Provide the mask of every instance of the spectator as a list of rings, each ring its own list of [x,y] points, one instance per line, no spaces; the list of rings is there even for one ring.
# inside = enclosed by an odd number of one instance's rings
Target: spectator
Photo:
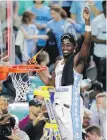
[[[32,24],[33,18],[34,20],[34,15],[32,13],[28,12],[24,12],[22,19],[22,24],[23,22],[22,26],[24,29],[28,34],[29,35],[37,35],[38,33],[38,31],[35,25]],[[36,44],[35,40],[33,40],[25,39],[26,47],[24,50],[23,57],[23,60],[26,59],[27,54],[29,59],[30,58],[31,58],[35,55],[36,51]],[[25,57],[24,55],[25,53],[26,55]]]
[[[101,1],[96,1],[92,2],[91,0],[91,2],[88,0],[84,1],[73,1],[71,5],[70,11],[71,15],[71,19],[75,20],[76,22],[82,26],[82,32],[79,33],[84,33],[85,29],[84,26],[85,28],[85,23],[83,18],[82,15],[84,7],[87,7],[88,6],[91,10],[92,15],[91,13],[91,19],[92,19],[101,13],[98,11],[102,11],[102,8]]]
[[[83,129],[85,129],[89,126],[90,126],[91,113],[91,111],[89,109],[85,108],[84,107],[84,111],[83,122],[83,127],[82,125]]]
[[[24,15],[23,14],[26,10],[34,5],[33,0],[28,0],[30,1],[26,0],[28,1],[18,0],[19,9],[18,10],[18,15],[20,16]]]
[[[24,124],[26,124],[24,128],[23,129],[28,135],[29,136],[31,140],[38,140],[42,137],[43,133],[43,129],[45,124],[45,118],[42,113],[44,113],[40,111],[42,111],[41,108],[42,105],[41,102],[35,99],[34,99],[30,101],[29,104],[30,108],[29,117],[29,121],[25,123],[24,121]],[[24,120],[25,122],[25,119]]]
[[[12,140],[10,139],[15,140],[29,140],[29,138],[26,134],[25,132],[21,131],[18,127],[18,119],[17,117],[13,115],[8,113],[8,105],[7,101],[4,97],[0,97],[0,119],[1,117],[0,122],[0,139],[3,140]],[[7,127],[9,128],[5,130],[7,131],[4,131],[5,129],[2,130],[1,126],[2,127]]]
[[[82,93],[83,93],[90,89],[91,87],[91,79],[87,78],[88,79],[83,79],[81,83]]]
[[[92,125],[93,126],[89,126],[86,130],[87,134],[87,136],[86,140],[102,140],[102,137],[100,128],[98,126]]]
[[[26,133],[20,130],[16,127],[15,127],[13,123],[14,123],[14,121],[11,115],[7,114],[3,115],[1,115],[0,126],[0,139],[3,140],[30,140],[28,136],[27,137]]]
[[[88,108],[94,112],[98,111],[97,110],[96,103],[96,95],[102,92],[103,92],[103,87],[102,83],[98,82],[99,81],[95,81],[92,83],[91,90],[92,90],[94,91],[89,94],[89,98],[90,102]]]
[[[100,92],[104,92],[103,91],[102,83],[98,82],[99,81],[94,81],[92,84],[91,89],[95,90],[89,94],[89,98],[90,102],[88,108],[89,106],[89,108],[92,112],[92,116],[90,122],[90,124],[100,125],[99,120],[99,118],[100,120],[99,115],[96,102],[96,98],[97,94],[102,93]]]
[[[36,42],[38,38],[40,38],[44,39],[44,40],[48,38],[45,34],[44,36],[42,35],[37,35],[38,33],[38,31],[35,25],[33,24],[32,23],[32,22],[34,18],[34,17],[33,13],[29,12],[25,12],[23,15],[22,19],[22,23],[23,23],[17,35],[16,42],[15,44],[20,47],[22,55],[22,62],[25,63],[29,60],[28,59],[32,58],[35,55],[36,51],[36,43],[35,40]]]
[[[88,77],[87,79],[82,80],[81,85],[81,96],[83,97],[84,105],[87,109],[88,108],[89,100],[89,93],[93,91],[91,90],[90,92],[91,85],[91,81]]]
[[[35,5],[28,9],[28,11],[30,11],[35,15],[34,24],[36,24],[37,27],[39,31],[39,34],[42,35],[46,34],[46,26],[47,22],[51,19],[50,10],[50,8],[48,6],[44,5],[44,1],[43,0],[39,0],[38,2],[38,0],[34,0]],[[37,47],[38,51],[42,49],[40,48],[44,48],[46,44],[46,41],[39,39],[37,43]]]
[[[99,74],[100,69],[99,67],[101,58],[106,57],[106,34],[107,36],[106,29],[106,1],[103,1],[102,4],[103,9],[103,13],[98,16],[94,19],[93,18],[92,25],[92,38],[94,42],[95,47],[94,48],[94,53],[93,51],[94,55],[93,60],[95,61],[97,68],[98,77],[100,76],[100,72]]]
[[[99,115],[100,123],[100,125],[103,137],[106,139],[106,120],[107,122],[106,116],[106,112],[107,104],[106,100],[107,98],[106,93],[99,93],[96,97],[96,102]]]
[[[72,34],[75,36],[76,39],[76,28],[75,25],[77,24],[72,22],[74,21],[70,21],[67,17],[67,16],[66,12],[62,9],[60,5],[56,4],[55,4],[51,6],[51,15],[53,19],[52,20],[48,22],[47,27],[47,28],[52,29],[53,33],[54,33],[56,38],[58,50],[59,52],[59,56],[62,56],[61,41],[60,42],[61,37],[64,33],[68,33],[68,32]],[[70,30],[70,32],[68,31]],[[69,27],[69,30],[68,29]]]
[[[34,4],[34,0],[29,0],[25,1],[21,0],[18,0],[19,7],[18,14],[20,16],[22,16],[25,11],[29,8],[31,8]],[[47,4],[47,2],[43,2],[46,4]]]
[[[70,0],[65,0],[67,1],[63,0],[59,1],[60,0],[55,1],[57,0],[52,0],[54,1],[49,1],[49,5],[52,6],[54,4],[59,4],[66,12],[68,17],[70,17],[70,13],[69,10],[72,3],[72,0],[68,1]]]
[[[40,102],[35,102],[35,100],[31,100],[29,103],[29,115],[19,122],[19,127],[20,129],[24,129],[27,124],[28,123],[31,118],[32,120],[32,116],[37,112],[37,114],[40,109],[40,106],[37,107],[39,108],[35,107],[38,105],[36,104]],[[41,105],[41,104],[40,103],[40,105]]]

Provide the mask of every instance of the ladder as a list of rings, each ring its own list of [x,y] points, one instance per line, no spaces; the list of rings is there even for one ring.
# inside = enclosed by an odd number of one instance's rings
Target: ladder
[[[46,123],[44,130],[44,133],[41,139],[42,140],[61,140],[61,137],[58,127],[55,117],[52,105],[50,98],[50,94],[49,89],[54,89],[54,87],[50,86],[43,86],[39,89],[34,90],[34,95],[38,95],[44,97],[44,99],[46,106],[49,117],[49,123]]]

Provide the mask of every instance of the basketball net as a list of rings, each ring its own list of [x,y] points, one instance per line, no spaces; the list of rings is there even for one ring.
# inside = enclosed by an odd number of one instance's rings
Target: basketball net
[[[11,66],[12,65],[7,66],[1,65],[0,68],[0,80],[6,80],[7,77],[9,73],[10,73],[10,74],[12,81],[14,87],[16,91],[16,95],[15,100],[16,102],[21,101],[26,101],[27,99],[26,94],[28,93],[29,89],[33,90],[35,88],[35,84],[31,84],[29,77],[30,72],[36,72],[36,73],[46,70],[47,68],[48,67],[37,64],[29,65],[31,64],[27,65],[29,64],[23,64],[19,65],[15,65]],[[43,50],[41,50],[32,58],[34,63],[35,61],[36,63],[36,59],[37,55]],[[26,76],[28,77],[25,77]]]
[[[22,74],[18,73],[12,73],[11,76],[13,85],[16,91],[15,103],[16,102],[25,101],[27,100],[27,96],[26,95],[28,92],[30,88],[30,84],[31,85],[29,80],[27,78],[27,81],[24,81],[24,77],[27,76],[29,79],[29,74],[27,73],[26,75],[25,73],[23,77]]]

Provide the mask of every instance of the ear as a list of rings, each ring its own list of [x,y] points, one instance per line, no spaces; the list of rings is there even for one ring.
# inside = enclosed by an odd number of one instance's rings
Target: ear
[[[78,44],[76,43],[74,50],[74,54],[77,54],[79,51],[80,50]]]
[[[75,54],[76,53],[76,49],[74,49],[73,53]]]

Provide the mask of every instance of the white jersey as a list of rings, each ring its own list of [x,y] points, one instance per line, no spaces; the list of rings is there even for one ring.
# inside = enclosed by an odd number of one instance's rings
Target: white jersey
[[[71,105],[72,100],[71,95],[71,93],[72,89],[74,93],[75,91],[73,90],[76,85],[76,89],[77,88],[79,95],[80,93],[80,83],[82,79],[83,75],[82,77],[82,74],[77,73],[73,68],[74,78],[74,85],[72,86],[73,85],[67,86],[61,86],[62,72],[63,72],[64,64],[62,59],[61,62],[60,60],[56,67],[55,72],[56,77],[55,78],[55,83],[56,91],[60,89],[58,88],[65,90],[67,90],[65,88],[67,87],[68,88],[70,92],[67,93],[65,92],[60,96],[59,92],[56,92],[55,97],[56,99],[60,98],[60,102],[65,103]],[[73,93],[74,94],[76,95],[77,94]]]
[[[55,71],[55,76],[56,74],[55,81],[56,91],[54,97],[54,106],[55,110],[56,118],[59,124],[60,132],[61,130],[61,135],[63,139],[66,138],[68,140],[74,139],[78,140],[82,140],[82,127],[83,109],[83,102],[80,96],[80,83],[82,79],[83,76],[75,71],[76,70],[73,70],[74,78],[74,84],[69,86],[61,86],[61,81],[63,69],[64,67],[63,60],[61,60],[57,65]],[[65,105],[65,104],[71,107],[69,109],[63,106]]]
[[[56,77],[55,78],[55,86],[56,88],[61,86],[61,82],[62,74],[64,66],[64,64],[62,64],[63,60],[59,61],[59,62],[56,67],[55,72]]]

